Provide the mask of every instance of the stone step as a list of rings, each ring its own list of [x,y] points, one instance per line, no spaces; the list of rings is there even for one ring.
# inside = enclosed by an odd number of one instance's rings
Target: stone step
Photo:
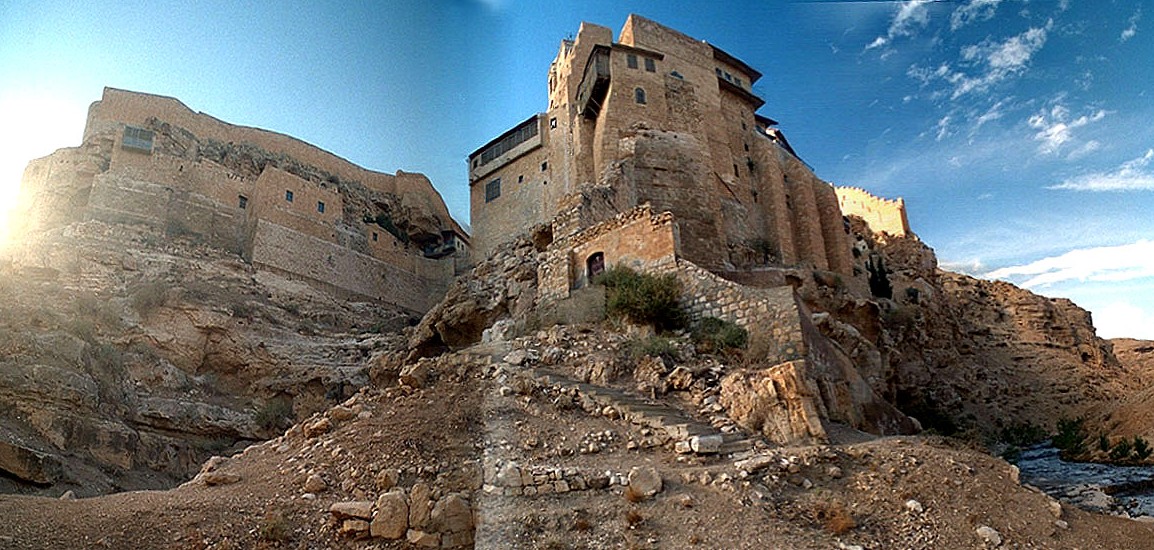
[[[662,431],[676,442],[689,442],[693,437],[704,437],[719,436],[721,440],[720,453],[742,452],[753,448],[755,442],[742,432],[724,433],[710,425],[696,420],[678,408],[650,400],[623,390],[590,384],[572,379],[558,373],[541,368],[526,369],[526,374],[538,382],[552,386],[557,386],[569,391],[576,390],[577,396],[585,402],[595,404],[598,408],[611,407],[617,410],[624,419],[634,424]]]

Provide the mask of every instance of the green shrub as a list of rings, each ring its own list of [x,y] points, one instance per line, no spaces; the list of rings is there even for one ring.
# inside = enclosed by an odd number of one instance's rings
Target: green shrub
[[[1073,458],[1081,455],[1086,451],[1085,442],[1087,435],[1084,430],[1085,418],[1079,418],[1072,419],[1066,418],[1060,418],[1057,424],[1058,433],[1054,435],[1051,441],[1055,448],[1059,449],[1063,458]]]
[[[627,267],[615,266],[597,277],[593,282],[606,286],[606,310],[609,316],[625,318],[632,322],[642,324],[651,324],[660,330],[669,330],[682,327],[685,323],[685,316],[679,305],[681,290],[680,283],[673,274],[657,275],[639,273]]]
[[[744,348],[748,341],[748,331],[734,323],[713,317],[703,317],[692,333],[692,338],[699,350],[708,353],[717,353],[732,349]]]
[[[672,362],[677,360],[679,353],[676,347],[671,339],[659,336],[653,336],[643,339],[636,339],[629,342],[629,351],[630,357],[636,359],[642,356],[648,356],[660,358],[668,362]]]
[[[1133,442],[1133,455],[1136,460],[1143,461],[1150,457],[1154,451],[1146,440],[1139,436],[1135,436]]]
[[[1012,446],[1025,447],[1038,443],[1045,439],[1047,435],[1046,431],[1041,427],[1029,422],[1017,423],[1002,429],[999,439],[1003,442]]]
[[[291,425],[294,415],[291,402],[284,399],[272,399],[267,401],[261,406],[256,409],[254,416],[254,421],[262,430],[269,431],[277,431],[285,429]]]
[[[1129,458],[1133,449],[1132,450],[1131,440],[1123,438],[1113,446],[1109,453],[1109,457],[1113,460],[1118,461],[1123,461]]]

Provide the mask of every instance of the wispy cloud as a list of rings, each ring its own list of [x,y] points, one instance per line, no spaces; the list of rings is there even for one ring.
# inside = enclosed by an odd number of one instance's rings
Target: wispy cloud
[[[1134,37],[1137,33],[1138,27],[1138,23],[1141,17],[1141,7],[1139,7],[1133,15],[1128,20],[1128,25],[1121,33],[1119,39],[1120,42],[1125,42]]]
[[[1089,191],[1133,191],[1154,190],[1154,169],[1150,166],[1154,159],[1154,149],[1148,149],[1144,155],[1123,163],[1117,169],[1087,174],[1067,180],[1047,189],[1062,190]]]
[[[1002,0],[971,0],[970,2],[959,7],[951,14],[950,21],[950,26],[951,30],[955,31],[971,23],[985,21],[991,19],[995,14],[998,6]]]
[[[894,38],[914,35],[918,29],[926,26],[929,21],[928,5],[932,0],[911,0],[901,3],[888,28],[885,36],[879,36],[865,47],[866,51],[888,45]]]
[[[979,128],[988,122],[1002,118],[1004,115],[1003,107],[1004,108],[1006,104],[1006,100],[999,100],[984,113],[976,118],[975,122],[975,126]]]
[[[1154,242],[1142,240],[1133,243],[1117,246],[1096,247],[1072,250],[1061,255],[1049,257],[1023,265],[1006,267],[989,272],[984,277],[1008,280],[1028,289],[1041,288],[1064,282],[1117,282],[1143,278],[1154,277]]]
[[[1000,42],[988,39],[980,43],[966,46],[961,49],[960,65],[971,70],[956,69],[947,63],[940,64],[937,68],[931,69],[914,65],[906,73],[926,85],[939,80],[947,85],[952,100],[968,94],[986,91],[995,84],[1025,72],[1033,56],[1045,45],[1048,33],[1053,28],[1053,20],[1049,20],[1045,26],[1034,27]]]
[[[1059,102],[1049,108],[1045,109],[1030,117],[1027,121],[1028,126],[1037,131],[1034,136],[1035,140],[1040,142],[1038,152],[1045,155],[1055,155],[1068,143],[1074,139],[1073,130],[1100,120],[1106,116],[1106,112],[1100,109],[1088,115],[1084,115],[1071,119],[1070,112],[1066,106]]]

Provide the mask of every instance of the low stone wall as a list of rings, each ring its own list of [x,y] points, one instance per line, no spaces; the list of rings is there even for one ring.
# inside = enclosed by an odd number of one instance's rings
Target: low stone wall
[[[755,353],[764,353],[768,364],[774,364],[804,358],[808,351],[800,318],[801,312],[797,303],[792,287],[762,288],[747,287],[724,279],[688,261],[678,259],[674,272],[682,285],[683,306],[694,323],[704,317],[713,317],[736,323],[750,332],[750,348]]]

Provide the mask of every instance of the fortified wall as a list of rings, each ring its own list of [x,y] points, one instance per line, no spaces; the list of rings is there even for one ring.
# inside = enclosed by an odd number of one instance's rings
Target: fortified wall
[[[907,217],[904,199],[891,200],[877,197],[862,189],[854,187],[836,187],[836,192],[839,206],[843,214],[847,216],[857,216],[864,220],[874,233],[887,233],[892,236],[904,237],[912,234]]]
[[[186,237],[239,254],[259,268],[273,270],[346,298],[383,300],[417,313],[427,311],[442,295],[456,272],[467,265],[468,239],[426,177],[413,173],[386,174],[367,170],[295,138],[260,129],[233,125],[193,111],[173,98],[106,88],[102,99],[90,107],[82,145],[33,161],[25,171],[19,207],[24,224],[15,231],[26,236],[74,222],[92,219],[112,223],[145,224],[162,230],[171,237]]]

